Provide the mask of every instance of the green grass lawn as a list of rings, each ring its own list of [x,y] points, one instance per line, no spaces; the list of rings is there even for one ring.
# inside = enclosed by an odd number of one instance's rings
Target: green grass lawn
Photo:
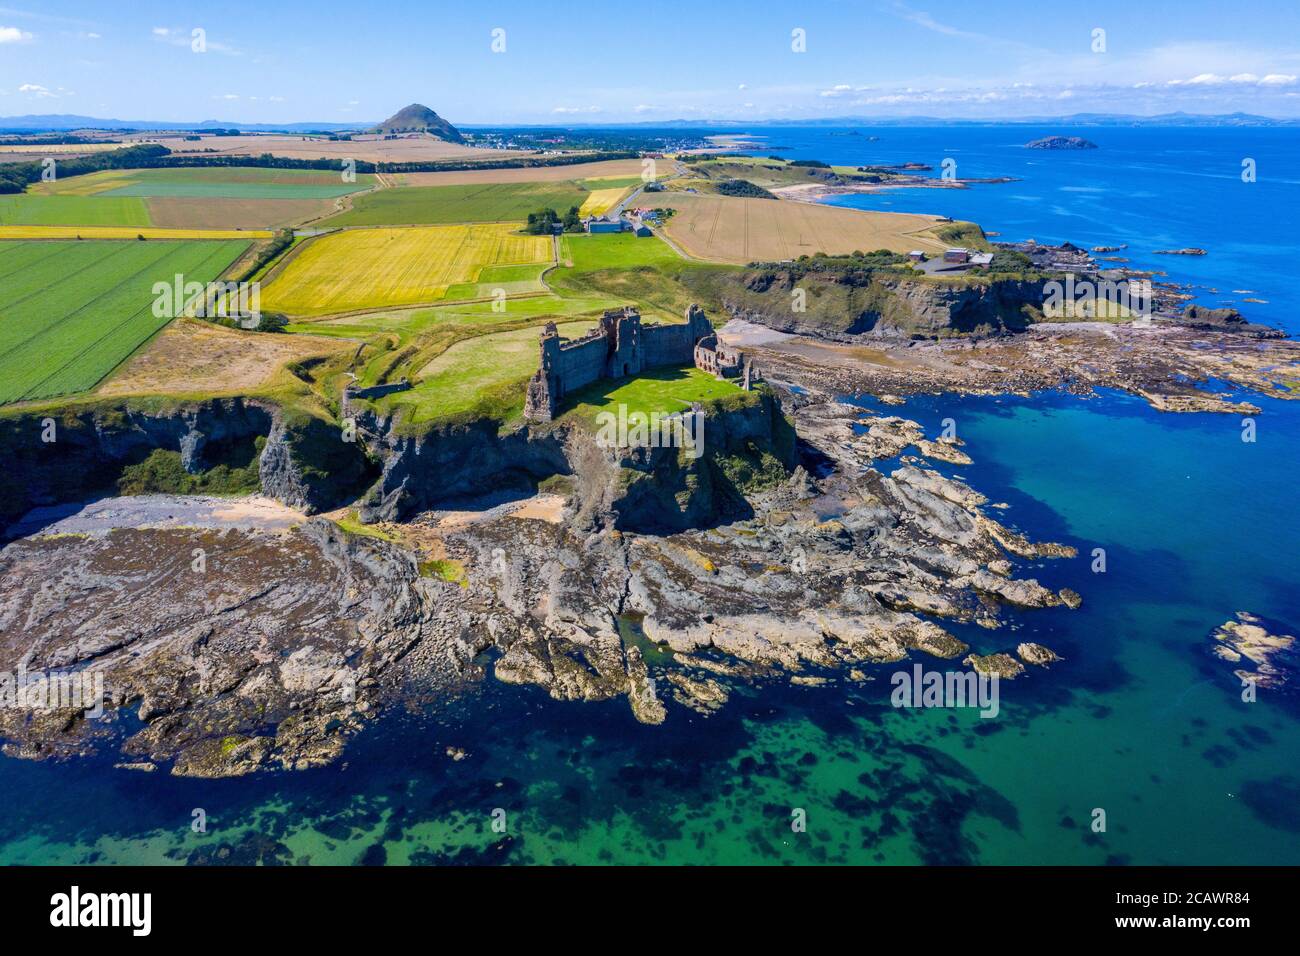
[[[183,274],[185,281],[211,282],[248,247],[248,241],[126,241],[5,242],[0,272],[0,404],[29,399],[49,398],[91,389],[171,319],[153,315],[153,284]]]
[[[483,327],[485,334],[494,325],[524,319],[540,321],[549,317],[558,321],[597,314],[607,308],[614,308],[618,304],[610,300],[597,297],[562,298],[553,294],[506,301],[504,311],[494,311],[491,302],[468,303],[371,313],[321,322],[301,322],[289,324],[287,331],[320,335],[365,336],[383,332],[391,332],[408,338],[450,324]]]
[[[563,299],[551,294],[507,301],[505,311],[496,312],[488,302],[392,311],[319,322],[302,322],[289,325],[286,332],[337,336],[368,343],[360,367],[355,370],[359,384],[369,385],[406,376],[419,381],[415,389],[378,400],[385,410],[405,406],[411,421],[424,422],[458,416],[465,417],[473,410],[507,420],[519,417],[523,403],[524,383],[537,366],[537,336],[547,320],[558,321],[563,335],[581,334],[593,326],[603,310],[612,307],[608,300],[588,298]],[[474,373],[461,372],[462,365]]]
[[[357,196],[352,209],[326,220],[330,226],[438,224],[465,222],[524,221],[529,213],[548,207],[563,215],[570,207],[581,206],[589,192],[576,182],[541,182],[531,183],[476,184],[423,187],[397,187]]]
[[[18,194],[0,196],[0,225],[75,225],[98,226],[152,226],[145,199],[126,197],[104,198],[97,196],[48,195]]]
[[[583,273],[606,269],[627,269],[668,264],[680,265],[683,260],[665,243],[655,236],[639,238],[631,233],[606,234],[565,235],[562,239],[561,262],[572,262],[572,272]]]
[[[616,380],[602,380],[572,394],[563,402],[562,417],[594,424],[597,415],[602,412],[618,412],[620,405],[626,406],[626,415],[635,412],[669,414],[684,411],[694,402],[703,402],[746,394],[733,382],[721,380],[692,366],[676,368],[668,367],[653,369],[640,375]]]
[[[467,339],[452,346],[418,372],[421,381],[412,391],[395,396],[398,403],[412,407],[414,422],[462,416],[479,409],[512,418],[522,412],[524,393],[523,384],[538,368],[540,326],[534,326]],[[560,323],[560,335],[570,338],[581,336],[596,326],[595,320]]]

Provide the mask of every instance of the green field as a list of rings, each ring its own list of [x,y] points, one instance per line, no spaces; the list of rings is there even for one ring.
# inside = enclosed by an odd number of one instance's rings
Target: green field
[[[577,182],[536,182],[389,188],[357,196],[352,209],[327,220],[330,226],[376,225],[446,224],[464,222],[524,221],[529,213],[549,206],[562,214],[572,207],[580,207],[590,191]]]
[[[152,226],[145,199],[129,197],[103,198],[91,196],[19,194],[0,196],[0,225],[76,225],[99,226]]]
[[[186,281],[211,282],[248,247],[245,240],[218,241],[50,241],[5,243],[0,261],[0,404],[69,394],[91,389],[170,320],[153,316],[153,284],[181,274]]]
[[[409,404],[415,405],[413,420],[455,417],[472,412],[496,391],[509,391],[517,401],[511,411],[523,411],[523,382],[537,370],[539,362],[539,327],[530,327],[469,339],[453,345],[419,371],[420,383],[413,391],[403,396]],[[560,335],[574,339],[595,328],[596,321],[559,323]]]
[[[567,235],[562,238],[561,259],[576,272],[580,273],[608,269],[627,269],[668,264],[681,265],[683,261],[666,243],[656,237],[637,237],[630,232],[605,235]]]
[[[637,376],[616,380],[601,380],[571,395],[564,400],[562,415],[591,423],[600,412],[617,412],[619,405],[626,405],[628,415],[634,412],[672,414],[688,410],[693,402],[703,402],[746,394],[733,382],[721,380],[694,367],[652,369]]]

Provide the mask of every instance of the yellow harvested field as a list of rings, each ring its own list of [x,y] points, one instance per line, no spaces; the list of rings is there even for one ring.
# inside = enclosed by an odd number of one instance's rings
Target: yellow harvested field
[[[589,216],[600,216],[617,203],[620,198],[628,191],[626,187],[617,187],[593,190],[582,204],[579,210],[579,215],[584,217]]]
[[[904,253],[911,250],[940,251],[947,246],[934,233],[948,221],[936,216],[868,211],[783,200],[727,197],[670,192],[655,195],[655,205],[677,209],[664,228],[668,237],[692,257],[713,261],[743,264],[753,261],[777,261],[822,252],[833,255],[881,249]]]
[[[0,146],[0,153],[38,153],[43,155],[74,154],[80,155],[117,150],[133,145],[128,143],[83,142],[85,143],[55,144],[27,143],[16,145],[6,145]]]
[[[138,174],[138,170],[126,169],[115,169],[56,179],[50,182],[42,182],[31,185],[27,191],[32,194],[45,195],[77,195],[84,196],[93,195],[126,185]]]
[[[224,393],[245,392],[263,386],[285,363],[356,347],[354,343],[335,338],[306,335],[279,335],[230,329],[196,319],[179,319],[154,338],[148,346],[134,355],[97,390],[100,395]]]
[[[0,226],[0,240],[71,239],[135,239],[139,236],[149,239],[206,239],[210,240],[233,239],[253,239],[270,238],[275,234],[269,230],[252,230],[192,229],[145,227],[33,225]]]
[[[463,170],[440,172],[425,172],[386,174],[396,185],[425,186],[534,182],[553,182],[588,179],[638,177],[642,175],[642,159],[624,159],[576,164],[519,168]],[[670,167],[669,163],[661,162],[659,172],[663,176]]]
[[[363,309],[437,302],[452,285],[477,282],[481,269],[488,266],[543,264],[553,260],[553,244],[550,237],[519,235],[515,224],[505,223],[411,227],[347,229],[305,242],[262,291],[262,309],[302,316],[322,315]]]

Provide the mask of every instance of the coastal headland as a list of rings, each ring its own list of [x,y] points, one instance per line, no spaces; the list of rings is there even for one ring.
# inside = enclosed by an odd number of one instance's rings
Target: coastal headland
[[[1300,346],[1233,309],[1197,307],[1186,288],[1066,244],[996,243],[974,222],[827,207],[804,201],[842,192],[908,187],[979,188],[1005,181],[921,177],[919,164],[845,165],[720,153],[747,141],[521,155],[499,140],[468,141],[431,111],[407,108],[426,127],[399,126],[364,140],[376,166],[342,189],[331,169],[231,165],[257,146],[232,139],[210,165],[193,148],[141,157],[156,166],[99,168],[30,189],[11,204],[20,219],[66,218],[135,230],[164,215],[278,228],[176,239],[153,255],[154,239],[0,238],[13,257],[86,269],[85,301],[59,300],[74,345],[45,361],[37,348],[18,355],[0,420],[0,513],[7,542],[0,554],[0,671],[38,680],[91,671],[103,679],[103,717],[72,705],[0,712],[6,754],[41,759],[109,751],[126,768],[211,778],[328,765],[379,715],[440,699],[490,677],[569,701],[624,700],[644,724],[719,712],[740,689],[770,681],[812,686],[870,682],[874,665],[930,656],[967,671],[1029,681],[1068,680],[1069,661],[1009,633],[1018,612],[1067,615],[1088,597],[1050,583],[1052,561],[1078,557],[1071,545],[1031,540],[1015,529],[1017,517],[950,472],[980,455],[958,438],[845,402],[863,393],[895,406],[911,395],[1126,391],[1165,411],[1259,414],[1258,396],[1290,400],[1300,379]],[[266,315],[209,315],[202,299],[183,314],[155,314],[139,277],[149,261],[180,262],[209,278],[265,284]],[[691,415],[704,443],[690,448],[610,436],[603,423]],[[95,295],[134,318],[114,326],[114,360],[88,361],[96,330],[78,319]],[[1006,640],[979,655],[953,632],[972,624]],[[23,295],[57,287],[60,270],[38,268]],[[42,320],[17,297],[14,316],[39,337]],[[397,148],[425,162],[383,165]],[[297,227],[278,230],[291,198]],[[307,162],[296,143],[280,159]]]

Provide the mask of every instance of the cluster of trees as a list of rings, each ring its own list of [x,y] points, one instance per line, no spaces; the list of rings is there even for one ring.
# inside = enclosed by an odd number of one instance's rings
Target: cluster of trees
[[[553,208],[547,208],[528,214],[524,231],[529,234],[538,235],[552,234],[557,224],[561,226],[564,232],[574,233],[583,231],[583,227],[579,213],[579,208],[575,206],[569,209],[562,218]]]
[[[166,156],[169,152],[166,147],[158,144],[147,144],[138,146],[98,153],[83,157],[64,159],[57,159],[56,172],[59,178],[80,175],[107,169],[132,168],[155,164],[157,158]],[[45,165],[39,161],[0,165],[0,193],[19,193],[24,191],[28,185],[41,181]]]
[[[266,264],[278,256],[292,245],[294,236],[293,228],[283,228],[278,230],[270,240],[258,250],[244,274],[245,279],[257,274]]]
[[[64,134],[45,134],[40,136],[26,137],[6,137],[0,138],[0,146],[16,146],[31,147],[35,149],[45,145],[73,145],[87,142],[82,137]],[[112,140],[104,140],[101,142],[117,142]]]
[[[776,198],[771,192],[747,180],[741,179],[730,179],[719,182],[715,187],[717,193],[727,196],[761,198],[772,199]]]
[[[1018,274],[1035,272],[1033,262],[1029,256],[1013,250],[996,249],[987,271],[994,273],[1013,273]]]

